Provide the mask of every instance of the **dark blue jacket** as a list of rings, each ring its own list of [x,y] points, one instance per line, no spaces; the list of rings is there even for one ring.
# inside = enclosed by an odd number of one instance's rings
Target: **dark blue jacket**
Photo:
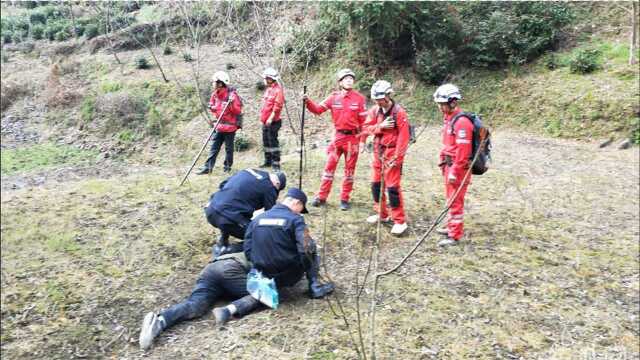
[[[306,226],[303,216],[295,213],[285,205],[279,204],[268,211],[257,216],[249,225],[245,233],[244,246],[245,255],[253,264],[255,268],[262,271],[269,277],[273,277],[292,269],[297,268],[304,272],[306,254],[316,253],[316,247],[314,241],[308,236],[305,245],[305,234]]]
[[[271,182],[268,172],[251,169],[246,169],[239,172],[222,182],[219,186],[219,191],[212,194],[205,210],[206,215],[209,216],[213,211],[237,224],[242,225],[249,223],[254,211],[263,208],[267,210],[271,209],[276,203],[278,192]]]

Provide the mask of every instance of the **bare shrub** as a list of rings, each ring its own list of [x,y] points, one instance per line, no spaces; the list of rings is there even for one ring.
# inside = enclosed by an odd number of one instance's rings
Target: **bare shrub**
[[[63,106],[67,106],[77,101],[80,97],[79,92],[68,87],[63,84],[60,79],[63,72],[63,70],[59,63],[54,63],[51,67],[50,73],[47,80],[47,86],[45,92],[46,96],[47,106],[52,107]]]
[[[14,81],[2,81],[0,84],[0,110],[4,111],[6,109],[12,104],[20,98],[30,94],[31,90],[27,83],[21,83]]]

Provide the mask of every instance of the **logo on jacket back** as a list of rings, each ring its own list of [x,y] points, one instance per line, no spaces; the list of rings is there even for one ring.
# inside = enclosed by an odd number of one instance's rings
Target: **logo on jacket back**
[[[259,220],[258,225],[261,226],[277,226],[281,227],[285,225],[286,221],[285,219],[279,218],[264,218]]]

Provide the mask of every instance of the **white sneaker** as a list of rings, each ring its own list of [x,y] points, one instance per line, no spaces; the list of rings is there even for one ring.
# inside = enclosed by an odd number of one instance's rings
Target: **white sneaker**
[[[434,231],[438,234],[443,235],[448,235],[448,228],[445,226],[441,228],[438,228]]]
[[[394,224],[391,230],[391,234],[396,235],[400,235],[402,234],[407,230],[408,226],[406,223],[399,224],[397,223],[395,224]]]
[[[374,224],[378,222],[379,215],[377,214],[375,214],[368,217],[367,216],[366,222],[370,224]],[[384,223],[390,221],[390,218],[388,217],[383,219],[380,221]]]
[[[141,349],[145,350],[149,348],[152,344],[153,340],[162,332],[163,328],[163,324],[164,320],[153,312],[149,312],[144,318],[139,337],[139,344]]]

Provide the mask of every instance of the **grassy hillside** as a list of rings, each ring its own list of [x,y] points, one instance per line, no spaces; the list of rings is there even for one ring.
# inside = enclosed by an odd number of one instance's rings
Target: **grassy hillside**
[[[637,149],[597,148],[602,138],[638,139],[638,67],[626,65],[626,38],[616,11],[581,17],[577,32],[601,19],[599,30],[571,37],[561,49],[528,64],[497,70],[462,68],[450,79],[463,89],[463,108],[480,113],[494,132],[493,162],[488,173],[473,179],[465,206],[465,238],[460,246],[442,250],[433,234],[397,273],[381,279],[374,301],[370,282],[361,288],[376,230],[363,221],[373,213],[369,181],[371,152],[361,154],[350,212],[337,209],[343,165],[339,165],[328,206],[306,216],[326,262],[323,273],[337,283],[337,292],[327,300],[308,300],[304,281],[283,293],[278,311],[259,311],[218,330],[211,314],[165,332],[149,352],[139,351],[137,338],[144,313],[174,304],[188,295],[200,270],[209,261],[210,248],[218,233],[206,221],[201,207],[225,176],[218,165],[210,176],[191,176],[185,186],[177,187],[209,129],[199,112],[199,96],[209,96],[209,79],[215,70],[228,70],[245,103],[245,126],[240,136],[251,143],[249,150],[237,153],[233,171],[258,165],[262,159],[257,113],[262,94],[257,85],[263,67],[278,61],[260,39],[269,38],[253,21],[265,14],[249,12],[247,3],[232,3],[241,12],[244,32],[226,38],[223,26],[206,33],[206,41],[196,50],[178,36],[153,48],[170,81],[165,84],[147,49],[130,47],[113,54],[103,49],[93,52],[90,39],[29,41],[29,32],[20,31],[17,39],[35,47],[18,49],[14,40],[3,48],[2,80],[1,295],[1,354],[9,358],[113,358],[192,359],[211,358],[354,359],[359,314],[365,343],[369,345],[369,305],[376,305],[376,352],[380,359],[577,359],[605,358],[638,359],[640,342],[639,195],[640,154]],[[311,66],[306,83],[313,99],[322,99],[335,85],[335,71],[351,66],[359,76],[356,85],[367,97],[372,83],[379,77],[390,81],[420,135],[405,159],[402,184],[410,231],[405,237],[391,237],[387,226],[381,230],[379,269],[393,267],[426,231],[444,206],[442,179],[437,165],[441,117],[431,99],[435,86],[423,84],[408,67],[364,68],[349,43],[339,43],[331,54]],[[317,192],[333,128],[327,114],[317,117],[307,114],[303,189],[311,196]],[[287,109],[281,136],[284,169],[292,186],[298,181],[297,123],[304,72],[285,73]],[[315,8],[292,3],[267,3],[278,11],[277,29],[297,29],[316,20]],[[581,76],[570,71],[571,60],[584,49],[599,49],[601,69]],[[136,9],[124,18],[135,25],[172,18],[162,3]],[[35,10],[3,4],[3,16],[28,16]],[[194,18],[204,22],[211,8],[193,4]],[[287,33],[274,30],[274,43],[287,43]],[[50,26],[67,34],[69,20],[61,29],[56,14]],[[136,68],[142,56],[153,65],[148,69]],[[186,27],[178,25],[172,34],[187,34]],[[584,12],[607,6],[586,4]],[[202,61],[187,61],[184,52]]]

